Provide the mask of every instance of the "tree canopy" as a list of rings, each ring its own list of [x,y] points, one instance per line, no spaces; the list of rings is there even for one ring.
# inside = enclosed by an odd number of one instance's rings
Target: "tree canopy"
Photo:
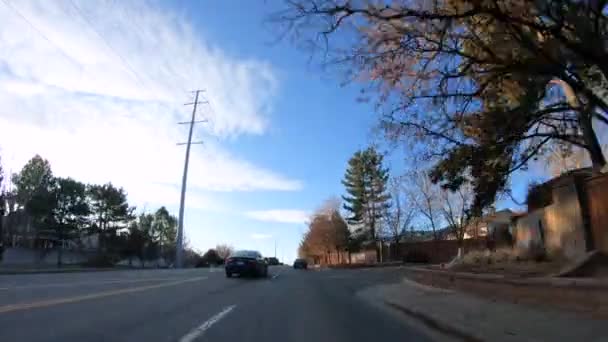
[[[51,229],[62,246],[64,241],[68,239],[74,239],[78,237],[81,230],[87,227],[88,223],[89,208],[86,196],[86,185],[70,178],[56,178],[54,182],[48,203],[50,207],[50,214],[48,218],[49,221],[46,226]],[[57,262],[60,267],[62,262],[61,257],[61,252],[64,247],[60,247]]]
[[[37,154],[26,163],[22,170],[12,177],[16,188],[15,192],[19,206],[18,210],[24,210],[32,220],[37,239],[42,239],[51,243],[47,245],[58,249],[58,264],[61,265],[61,251],[66,241],[72,246],[83,246],[81,238],[89,234],[97,235],[98,253],[94,262],[103,262],[99,265],[108,265],[125,257],[131,259],[136,256],[141,260],[156,260],[160,257],[164,257],[165,261],[171,262],[174,254],[177,225],[177,218],[163,206],[153,213],[142,213],[137,217],[133,216],[134,207],[130,206],[124,189],[116,187],[110,183],[102,185],[87,185],[74,179],[53,176],[50,163]],[[4,188],[0,183],[0,208],[5,209],[5,201],[2,197]],[[189,251],[189,256],[195,256],[195,252]]]
[[[38,155],[34,155],[24,166],[20,172],[12,176],[12,180],[16,188],[15,191],[18,204],[34,216],[40,215],[42,209],[40,201],[32,201],[35,197],[39,198],[49,196],[54,179],[50,164],[47,160]]]
[[[234,251],[234,247],[231,246],[227,244],[218,244],[215,248],[216,251],[219,257],[224,260],[228,258]]]
[[[577,146],[587,151],[595,169],[605,167],[606,161],[597,138],[597,130],[608,123],[608,61],[606,1],[590,0],[485,1],[469,0],[400,0],[386,1],[296,0],[286,2],[286,7],[271,18],[282,25],[300,41],[307,42],[306,46],[321,49],[324,60],[331,65],[343,67],[349,80],[365,82],[363,98],[375,97],[382,115],[382,126],[389,137],[409,143],[412,154],[433,164],[432,180],[454,190],[469,182],[475,194],[472,206],[476,214],[493,203],[498,193],[508,190],[508,179],[514,171],[527,167],[530,161],[542,157],[554,146]]]
[[[384,216],[389,204],[390,195],[387,193],[388,171],[383,165],[383,158],[372,146],[364,150],[355,152],[349,161],[347,169],[342,183],[345,187],[346,195],[342,197],[344,201],[344,209],[352,215],[347,218],[348,222],[356,226],[368,238],[375,240],[377,236],[377,230],[380,222]]]
[[[332,199],[325,202],[313,215],[309,224],[307,232],[304,235],[298,251],[300,257],[311,258],[318,260],[322,258],[328,259],[331,252],[340,254],[348,248],[350,233],[347,223],[339,212],[339,202]]]
[[[118,188],[110,183],[102,185],[90,185],[88,188],[88,194],[90,198],[92,215],[94,216],[93,224],[93,228],[99,231],[105,231],[109,229],[118,229],[126,227],[126,223],[133,218],[133,212],[134,208],[129,206],[127,199],[127,195],[123,188]]]

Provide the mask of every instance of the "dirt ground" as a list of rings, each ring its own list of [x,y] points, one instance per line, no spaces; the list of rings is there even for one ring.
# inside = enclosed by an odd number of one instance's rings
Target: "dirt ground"
[[[505,276],[522,277],[532,277],[551,276],[559,273],[564,266],[564,262],[543,262],[524,261],[520,262],[498,263],[490,264],[486,263],[474,264],[458,264],[451,267],[450,270],[458,272],[466,272],[480,274],[480,273],[489,274],[500,274]]]

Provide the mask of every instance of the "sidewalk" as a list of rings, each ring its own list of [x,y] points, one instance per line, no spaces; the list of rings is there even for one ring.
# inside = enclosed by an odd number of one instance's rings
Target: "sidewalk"
[[[418,320],[429,328],[436,330],[455,338],[466,341],[608,341],[608,326],[606,321],[592,319],[568,312],[488,300],[475,296],[453,291],[425,286],[404,278],[403,283],[373,287],[360,292],[362,296],[375,301],[379,301]]]

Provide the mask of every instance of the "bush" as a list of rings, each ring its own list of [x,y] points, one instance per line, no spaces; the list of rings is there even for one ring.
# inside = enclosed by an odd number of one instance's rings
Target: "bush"
[[[426,252],[414,250],[410,250],[412,251],[408,251],[404,258],[404,262],[407,263],[430,263],[430,257]]]
[[[481,251],[472,251],[465,254],[459,262],[461,264],[467,265],[496,264],[502,264],[516,261],[520,258],[515,250],[511,248],[501,248],[494,251],[485,250]]]
[[[522,253],[516,249],[510,248],[501,248],[494,251],[485,250],[481,251],[472,251],[465,254],[458,262],[458,263],[463,265],[502,264],[517,262],[522,262],[531,261],[540,262],[547,261],[546,253],[545,253],[544,248],[534,247],[529,249],[526,253]]]

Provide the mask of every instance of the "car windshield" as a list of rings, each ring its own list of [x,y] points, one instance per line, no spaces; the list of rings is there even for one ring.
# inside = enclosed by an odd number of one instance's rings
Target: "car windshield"
[[[231,257],[240,257],[253,258],[257,258],[259,255],[259,253],[255,251],[241,250],[242,251],[237,251],[232,254]]]

